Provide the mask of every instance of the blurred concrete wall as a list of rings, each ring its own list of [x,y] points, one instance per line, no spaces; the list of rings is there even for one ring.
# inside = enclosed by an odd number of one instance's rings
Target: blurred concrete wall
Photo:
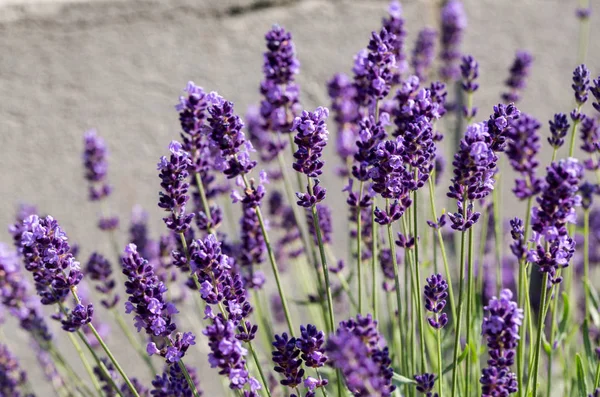
[[[82,133],[93,126],[106,138],[111,151],[110,179],[115,189],[110,205],[126,222],[133,204],[140,204],[151,212],[156,230],[160,230],[160,213],[156,208],[158,184],[155,164],[171,140],[178,136],[178,119],[173,107],[189,79],[234,101],[241,114],[249,104],[257,103],[265,32],[276,22],[293,31],[301,66],[302,102],[309,108],[328,104],[324,83],[337,71],[350,72],[353,55],[367,43],[370,31],[378,28],[387,7],[387,1],[314,0],[242,0],[90,1],[84,2],[11,0],[0,3],[0,240],[10,239],[4,227],[12,221],[16,205],[21,201],[38,205],[41,210],[59,219],[73,240],[81,243],[85,255],[96,247],[108,251],[107,239],[95,228],[97,209],[86,201],[86,189],[81,170]],[[469,25],[463,49],[480,60],[480,89],[475,98],[483,119],[497,101],[516,49],[527,49],[535,55],[535,63],[521,109],[539,117],[547,133],[546,122],[555,112],[568,112],[572,105],[570,74],[576,65],[578,26],[574,16],[577,0],[466,0]],[[412,49],[415,32],[434,19],[430,1],[403,1],[409,35],[408,48]],[[596,76],[600,73],[600,41],[591,39],[587,64]],[[591,38],[600,34],[600,24],[592,23]],[[341,182],[330,187],[331,197],[340,188]]]

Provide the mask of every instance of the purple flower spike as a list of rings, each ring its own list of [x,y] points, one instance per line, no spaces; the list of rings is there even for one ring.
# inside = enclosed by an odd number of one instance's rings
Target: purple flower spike
[[[560,282],[561,278],[556,276],[557,270],[567,266],[574,253],[575,247],[575,241],[568,235],[566,223],[574,223],[576,219],[575,207],[581,205],[581,197],[577,193],[583,173],[583,167],[575,158],[569,158],[552,163],[547,169],[547,175],[542,188],[541,196],[537,198],[538,207],[532,209],[532,228],[534,232],[533,240],[536,244],[527,254],[528,260],[537,265],[540,271],[549,275],[550,281],[556,284]]]
[[[441,11],[441,52],[440,56],[443,64],[439,71],[443,80],[455,80],[460,76],[460,72],[459,68],[456,64],[461,55],[459,47],[462,41],[463,33],[467,25],[466,17],[462,2],[459,0],[451,0],[446,2]]]
[[[581,149],[585,152],[592,154],[596,153],[600,148],[600,125],[596,119],[589,117],[584,117],[581,123],[580,131],[580,135],[582,142]],[[588,170],[593,170],[597,168],[599,164],[595,164],[591,161],[586,163],[585,165]]]
[[[460,147],[454,158],[454,176],[447,196],[457,200],[458,212],[448,214],[452,224],[452,228],[459,231],[466,231],[479,219],[480,213],[472,211],[472,202],[487,197],[494,188],[494,175],[496,168],[497,156],[491,148],[492,140],[485,123],[478,123],[468,127],[465,137],[461,140]]]
[[[2,375],[0,378],[0,395],[7,396],[19,397],[23,396],[28,397],[33,395],[30,394],[26,394],[23,389],[27,381],[27,374],[20,366],[18,361],[11,353],[6,345],[2,344],[0,347],[0,372]]]
[[[107,153],[107,148],[104,140],[96,134],[96,130],[88,130],[84,136],[84,147],[83,160],[85,171],[85,178],[90,183],[89,188],[89,199],[93,201],[100,200],[110,195],[112,189],[106,180],[108,168]]]
[[[448,284],[443,278],[441,274],[436,274],[427,279],[427,283],[424,288],[425,302],[425,309],[436,315],[427,319],[431,326],[436,329],[441,329],[448,323],[448,316],[444,313],[438,316],[443,310],[446,304]]]
[[[294,141],[298,145],[298,149],[294,154],[295,161],[292,167],[297,171],[313,178],[317,177],[321,175],[324,162],[321,158],[323,149],[327,142],[329,133],[327,129],[326,122],[329,112],[327,108],[319,107],[313,112],[303,111],[301,117],[296,117],[291,128],[297,131]]]
[[[116,283],[112,275],[112,267],[109,261],[99,253],[93,252],[86,266],[86,272],[92,280],[99,282],[99,284],[95,287],[97,291],[106,296],[101,302],[105,308],[110,309],[114,307],[119,302],[119,296],[115,292]]]
[[[573,73],[573,81],[572,88],[574,92],[575,99],[578,106],[582,106],[586,102],[588,98],[588,94],[590,83],[590,73],[585,64],[577,66]]]
[[[526,51],[518,51],[511,67],[510,68],[510,74],[505,83],[509,91],[502,94],[502,100],[506,103],[515,103],[519,101],[521,97],[521,92],[526,88],[526,78],[528,77],[533,60],[533,56]]]
[[[463,57],[460,67],[462,78],[462,87],[465,92],[471,94],[478,90],[479,85],[476,81],[479,75],[479,67],[478,63],[472,56],[468,55]]]
[[[264,54],[263,72],[266,79],[261,83],[260,91],[263,97],[260,108],[260,114],[263,120],[262,128],[266,131],[271,131],[279,133],[290,133],[291,123],[294,117],[299,111],[299,88],[295,81],[295,77],[298,73],[300,64],[296,57],[295,50],[291,34],[279,25],[274,25],[265,36],[267,50]],[[275,148],[280,150],[283,148]]]
[[[593,84],[590,88],[590,93],[594,96],[595,100],[593,103],[593,106],[596,111],[600,112],[600,75],[598,78],[593,80]]]
[[[302,367],[302,361],[299,357],[302,352],[296,347],[297,342],[295,337],[290,338],[286,333],[284,333],[280,336],[275,334],[275,340],[272,345],[275,349],[272,353],[272,361],[276,364],[274,368],[275,372],[282,374],[284,378],[280,381],[281,385],[288,387],[292,389],[296,388],[299,384],[303,383],[304,371]]]
[[[424,82],[427,81],[427,77],[434,58],[435,44],[437,37],[437,33],[434,29],[426,27],[419,31],[412,54],[411,65],[413,67],[414,73],[419,79],[419,80]]]
[[[536,177],[536,170],[539,164],[537,159],[537,155],[541,147],[538,131],[541,125],[536,119],[526,114],[522,113],[518,119],[511,120],[510,126],[507,135],[509,139],[506,152],[511,164],[512,168],[522,176],[516,179],[513,191],[518,198],[523,200],[538,194],[540,190],[541,180]]]
[[[592,207],[594,195],[595,196],[600,194],[600,187],[598,184],[594,184],[586,181],[579,187],[579,193],[581,197],[581,205],[583,209],[588,210]]]
[[[318,330],[314,325],[309,324],[306,326],[300,326],[301,335],[297,340],[297,346],[300,350],[302,352],[301,357],[304,361],[307,367],[318,368],[323,366],[327,361],[327,357],[324,352],[324,344],[325,340],[323,332]]]
[[[505,149],[507,139],[507,135],[510,129],[511,124],[520,117],[520,112],[513,103],[507,105],[499,104],[493,108],[494,112],[490,117],[487,123],[488,131],[492,139],[490,147],[494,152],[503,152]]]
[[[421,393],[426,395],[426,397],[432,397],[435,395],[432,392],[435,383],[436,375],[429,373],[423,373],[425,374],[415,375],[413,379],[417,382],[416,386],[416,390]]]
[[[359,315],[355,318],[341,323],[336,333],[329,338],[326,348],[332,366],[340,370],[344,376],[347,386],[354,395],[363,397],[374,396],[387,397],[391,395],[395,388],[391,381],[393,374],[388,348],[381,345],[385,342],[377,330],[377,322],[372,320],[371,316],[363,317]]]
[[[551,133],[551,135],[548,139],[548,141],[553,148],[556,149],[560,148],[564,143],[564,139],[566,136],[570,127],[567,116],[561,113],[554,114],[553,120],[549,121],[549,125]]]
[[[482,397],[502,396],[507,396],[518,391],[517,386],[516,375],[510,371],[516,356],[516,349],[519,342],[519,328],[522,324],[523,312],[512,299],[512,291],[505,289],[500,292],[500,298],[493,297],[485,308],[488,314],[483,320],[482,333],[486,337],[489,357],[487,363],[489,367],[484,369],[480,381],[482,388]]]
[[[524,223],[522,219],[518,218],[510,219],[511,232],[511,236],[514,242],[510,246],[512,252],[519,261],[525,258],[526,254],[526,247],[524,235]]]
[[[389,17],[382,20],[382,25],[385,30],[395,37],[389,41],[393,49],[392,51],[395,59],[395,65],[392,69],[393,76],[392,79],[393,84],[398,84],[401,80],[402,76],[408,68],[404,47],[406,34],[406,30],[404,26],[405,21],[402,15],[402,8],[400,2],[396,0],[391,1],[388,9]]]
[[[331,100],[331,105],[330,107],[336,127],[336,151],[339,157],[345,162],[347,158],[353,155],[356,150],[355,143],[357,135],[357,129],[356,120],[359,119],[358,106],[354,100],[356,90],[350,78],[344,74],[336,74],[327,84],[328,94]]]
[[[177,233],[185,232],[190,226],[194,214],[185,214],[186,204],[189,199],[188,191],[189,187],[188,179],[189,175],[188,169],[191,167],[191,161],[187,152],[183,150],[182,145],[176,141],[172,141],[169,147],[171,154],[169,159],[163,156],[157,166],[161,180],[161,186],[163,191],[159,192],[159,207],[171,214],[163,219],[168,228]]]
[[[153,387],[150,393],[152,397],[171,397],[175,396],[188,397],[192,397],[193,393],[179,365],[168,365],[162,375],[157,375],[155,379],[151,382]],[[200,390],[196,374],[193,368],[188,367],[187,370],[200,395],[203,395],[202,391]]]

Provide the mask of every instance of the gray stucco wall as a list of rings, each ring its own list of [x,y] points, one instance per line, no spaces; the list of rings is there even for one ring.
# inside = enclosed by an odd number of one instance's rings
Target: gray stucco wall
[[[21,201],[34,204],[59,219],[73,240],[82,244],[83,258],[94,248],[109,251],[107,239],[95,228],[96,208],[87,202],[81,167],[82,133],[93,126],[107,139],[111,154],[110,180],[116,189],[110,205],[126,222],[133,204],[140,204],[152,213],[155,231],[162,227],[156,205],[158,184],[155,163],[178,132],[178,119],[173,107],[189,79],[209,90],[216,90],[234,102],[242,114],[249,104],[257,103],[265,32],[275,21],[292,31],[302,65],[299,83],[302,88],[302,102],[309,108],[328,104],[324,83],[337,71],[350,71],[353,55],[367,43],[370,31],[378,28],[387,7],[387,1],[308,0],[304,1],[216,0],[125,1],[53,2],[32,3],[12,0],[0,6],[0,240],[10,240],[5,228],[13,219],[15,205]],[[527,49],[536,56],[533,71],[521,108],[537,117],[544,123],[557,111],[568,112],[572,105],[570,79],[576,60],[578,32],[574,0],[466,0],[469,25],[463,49],[480,60],[480,89],[475,98],[483,118],[497,101],[516,49]],[[416,31],[432,19],[429,1],[403,1],[411,49]],[[595,76],[600,73],[600,40],[590,40],[588,64]],[[35,360],[23,348],[20,355],[29,368]],[[124,362],[134,361],[127,352],[116,352]],[[592,26],[591,37],[598,37],[600,23]],[[199,353],[192,361],[205,363],[205,356]],[[202,374],[205,379],[217,375],[213,370]],[[339,192],[340,182],[329,190]],[[143,375],[143,367],[132,371]]]

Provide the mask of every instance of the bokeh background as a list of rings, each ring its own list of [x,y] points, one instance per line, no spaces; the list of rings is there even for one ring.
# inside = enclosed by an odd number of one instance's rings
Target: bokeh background
[[[109,178],[115,190],[110,199],[111,210],[122,218],[120,241],[124,247],[126,225],[133,206],[139,204],[150,213],[155,234],[164,230],[157,205],[158,191],[157,159],[167,152],[168,142],[178,137],[178,118],[174,107],[188,79],[235,102],[237,111],[244,114],[247,106],[258,103],[265,32],[276,22],[292,31],[302,68],[298,79],[302,104],[309,109],[329,103],[324,83],[336,72],[350,72],[353,55],[367,44],[371,30],[379,29],[388,1],[314,0],[199,0],[133,1],[120,0],[60,1],[0,0],[0,241],[11,242],[6,228],[12,221],[19,202],[34,204],[59,220],[74,241],[81,245],[81,261],[94,249],[111,253],[108,239],[96,227],[97,207],[89,203],[81,165],[83,131],[94,127],[106,139],[110,152]],[[486,118],[497,101],[517,49],[529,50],[536,57],[520,108],[543,121],[542,133],[547,134],[547,121],[556,112],[568,112],[572,109],[571,72],[577,64],[578,41],[577,0],[464,0],[469,23],[462,49],[480,62],[480,88],[475,97],[480,118]],[[407,50],[411,50],[418,30],[437,21],[433,0],[402,0],[408,33]],[[202,346],[198,346],[190,361],[201,366],[200,379],[208,396],[221,394],[215,371],[207,368]],[[3,329],[27,368],[40,377],[25,338],[8,326]],[[595,77],[600,71],[600,25],[592,21],[587,63]],[[342,182],[333,179],[335,157],[330,150],[325,178],[330,194],[327,200],[333,205],[341,201]],[[117,345],[117,356],[132,373],[144,376],[144,370],[122,341],[108,341]],[[345,231],[335,235],[340,250],[344,250]],[[334,213],[341,228],[347,213]],[[41,382],[33,382],[41,393],[47,392]],[[508,184],[503,192],[507,200],[511,196]],[[550,158],[548,146],[544,144],[544,158]],[[61,344],[70,356],[70,345]]]

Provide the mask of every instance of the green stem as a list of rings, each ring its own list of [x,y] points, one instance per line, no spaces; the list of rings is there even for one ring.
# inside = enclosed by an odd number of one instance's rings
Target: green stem
[[[597,366],[595,375],[594,386],[594,390],[600,387],[600,361],[599,359]]]
[[[362,287],[363,283],[362,264],[362,210],[360,206],[360,201],[361,201],[364,183],[362,180],[360,184],[358,199],[358,204],[356,208],[357,235],[357,263],[358,275],[357,279],[358,285],[358,311],[361,315],[363,312],[363,296]]]
[[[260,207],[256,206],[255,211],[258,219],[271,266],[274,275],[286,320],[291,338],[294,337],[294,330],[287,302],[281,281],[280,276],[275,257]],[[246,188],[247,190],[251,187],[245,174],[241,174]]]
[[[119,396],[124,397],[122,393],[109,372],[105,365],[100,359],[89,343],[86,337],[81,330],[77,330],[77,334],[84,344],[93,357],[98,367],[103,374],[107,381]]]
[[[452,378],[451,393],[452,397],[456,397],[458,370],[458,360],[460,345],[460,336],[462,317],[463,296],[465,261],[465,243],[466,231],[462,231],[461,236],[461,249],[459,265],[460,270],[459,281],[458,303],[457,312],[457,317],[455,317],[456,325],[453,353],[453,365]]]
[[[519,394],[520,397],[526,396],[528,385],[523,382],[525,374],[525,346],[524,346],[527,336],[527,323],[532,320],[529,317],[529,313],[525,313],[522,326],[519,328],[520,342],[517,346],[517,379]],[[518,269],[518,306],[523,309],[526,305],[525,302],[529,300],[529,294],[525,287],[527,276],[525,258],[519,258]],[[529,233],[529,227],[531,216],[531,212],[533,197],[529,197],[527,201],[527,206],[524,229],[525,230],[524,239],[525,244],[527,244]]]
[[[437,329],[436,331],[438,363],[438,375],[439,393],[439,397],[443,397],[443,369],[442,352],[441,329]],[[439,318],[436,312],[436,323]]]
[[[586,63],[585,62],[587,55],[589,39],[590,29],[590,24],[589,17],[581,20],[579,26],[579,35],[578,58],[578,64]],[[580,0],[580,7],[584,9],[589,7],[589,0]]]
[[[371,208],[372,239],[372,261],[371,265],[372,277],[372,303],[373,317],[376,322],[378,318],[378,297],[379,289],[377,285],[377,247],[379,236],[377,227],[377,223],[375,221],[375,205],[373,204]]]
[[[178,360],[178,364],[189,386],[192,391],[194,397],[200,397],[200,394],[197,389],[182,359]]]
[[[103,395],[102,389],[93,370],[84,354],[83,350],[73,334],[74,333],[68,333],[69,338],[81,360],[84,367],[86,371],[90,377],[95,390],[97,391],[98,395],[102,397]]]
[[[399,326],[403,320],[402,311],[403,310],[401,293],[400,288],[400,282],[397,259],[396,254],[395,244],[393,236],[392,223],[388,223],[387,228],[388,240],[390,248],[390,254],[392,258],[392,261],[394,273],[394,277],[396,301],[398,313],[398,319],[399,325],[392,328],[397,329],[400,343],[397,347],[396,345],[398,357],[402,357],[403,352],[402,349],[403,348],[402,343],[403,338],[402,333],[402,328],[404,327]],[[386,208],[389,213],[389,199],[386,199]],[[389,319],[393,322],[393,317]],[[403,368],[404,372],[407,368]]]
[[[502,276],[502,263],[501,252],[503,244],[503,239],[500,209],[500,182],[501,176],[499,171],[496,175],[496,180],[495,184],[496,188],[493,189],[492,193],[493,207],[494,221],[495,247],[496,269],[497,292],[499,293],[502,288],[503,283]],[[497,168],[500,169],[500,164]]]
[[[468,244],[468,269],[467,292],[467,306],[466,329],[466,343],[469,350],[465,360],[466,397],[470,395],[471,375],[471,339],[472,335],[471,324],[472,324],[471,317],[473,314],[472,307],[473,299],[474,274],[473,263],[473,226],[469,229]]]
[[[444,240],[441,232],[441,228],[437,228],[436,231],[441,252],[444,266],[444,270],[446,274],[446,278],[448,285],[449,299],[452,317],[453,318],[453,328],[456,329],[456,322],[454,321],[457,317],[457,310],[455,302],[452,279],[447,256],[445,246]],[[437,222],[437,218],[435,202],[435,196],[433,182],[432,178],[430,176],[429,181],[429,188],[430,204],[432,213],[434,218],[434,222]]]
[[[413,233],[415,241],[414,252],[414,261],[416,284],[417,304],[417,314],[419,325],[420,342],[421,362],[421,373],[425,373],[427,369],[425,350],[425,331],[423,321],[422,303],[421,294],[421,278],[420,274],[419,251],[418,217],[418,200],[417,191],[415,190],[413,194],[414,199],[413,200]],[[418,175],[415,170],[415,179]]]
[[[571,133],[569,149],[569,157],[573,157],[577,132],[578,126],[580,122],[580,120],[574,120],[573,123]],[[578,105],[576,110],[578,114],[580,113],[582,106],[583,105]]]
[[[590,213],[589,209],[584,209],[584,254],[584,288],[585,310],[585,320],[589,319],[589,300],[588,291],[590,279],[589,276],[589,247],[590,231],[590,227],[589,223]]]
[[[263,384],[263,387],[266,392],[268,397],[271,397],[271,392],[270,394],[269,386],[258,357],[255,351],[251,342],[252,341],[248,341],[247,344],[259,373],[260,377]],[[241,322],[245,333],[248,333],[248,330],[244,321]]]
[[[534,356],[534,365],[532,374],[533,376],[533,396],[538,396],[537,392],[539,365],[539,361],[541,348],[542,336],[544,327],[545,313],[546,302],[548,293],[548,273],[544,273],[542,284],[541,302],[540,307],[540,312],[538,318],[538,326],[537,333]]]
[[[150,371],[152,378],[157,374],[157,371],[152,363],[151,359],[140,344],[138,339],[132,334],[127,325],[122,315],[114,308],[110,310],[118,325],[121,329],[130,343],[144,361],[148,367]]]

